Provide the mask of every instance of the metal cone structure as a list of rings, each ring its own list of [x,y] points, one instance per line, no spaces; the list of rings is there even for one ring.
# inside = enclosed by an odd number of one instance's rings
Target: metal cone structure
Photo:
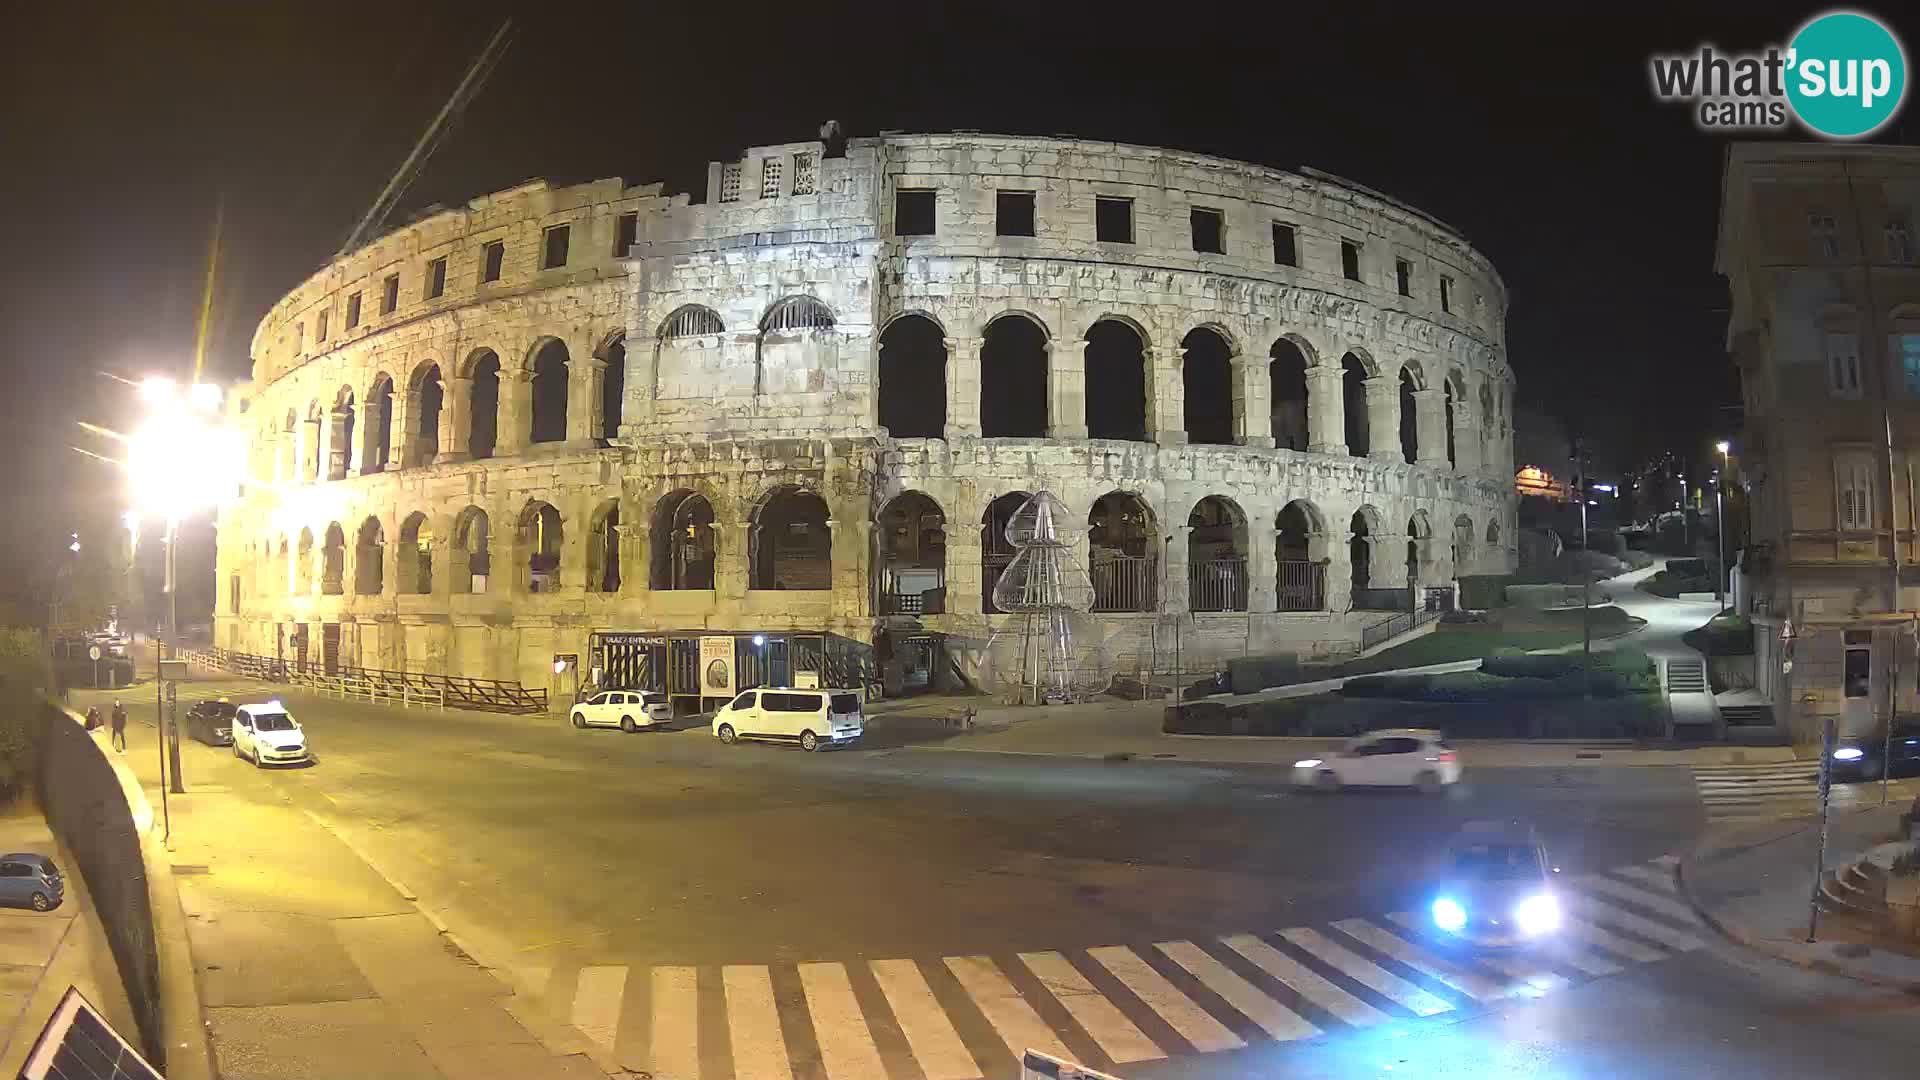
[[[1087,614],[1094,595],[1087,573],[1074,559],[1072,548],[1078,536],[1065,507],[1057,497],[1044,490],[1029,498],[1007,523],[1006,538],[1017,553],[996,582],[992,593],[995,607],[1016,617],[989,638],[983,665],[983,680],[1005,700],[1037,705],[1084,701],[1107,688],[1113,674],[1098,625]]]

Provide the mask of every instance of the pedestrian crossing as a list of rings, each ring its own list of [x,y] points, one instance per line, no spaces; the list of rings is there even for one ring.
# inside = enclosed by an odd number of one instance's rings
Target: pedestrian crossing
[[[1695,767],[1695,785],[1710,822],[1764,821],[1814,815],[1819,811],[1818,782],[1819,764],[1810,760],[1760,764]],[[1862,783],[1834,783],[1830,789],[1830,804],[1835,809],[1880,805],[1881,795],[1878,781]],[[1920,793],[1920,783],[1910,780],[1892,782],[1890,798],[1909,799]]]
[[[1479,949],[1432,930],[1423,913],[1395,912],[1264,932],[1065,950],[796,964],[638,967],[602,964],[519,973],[548,1009],[621,1066],[665,1080],[988,1080],[1017,1077],[1019,1054],[1030,1049],[1104,1070],[1359,1030],[1411,1025],[1508,1000],[1538,997],[1703,947],[1703,930],[1673,889],[1671,856],[1565,881],[1560,889],[1567,918],[1560,940],[1538,950]]]

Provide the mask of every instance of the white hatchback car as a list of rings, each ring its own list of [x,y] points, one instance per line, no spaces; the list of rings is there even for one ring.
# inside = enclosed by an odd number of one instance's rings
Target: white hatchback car
[[[658,692],[628,691],[605,691],[593,695],[575,705],[571,712],[573,727],[582,728],[594,726],[617,727],[630,733],[644,727],[669,724],[673,719],[673,710],[666,695]]]
[[[279,701],[238,706],[231,724],[231,749],[235,756],[252,761],[256,765],[308,763],[312,760],[304,731]]]
[[[1414,787],[1426,793],[1437,792],[1460,781],[1464,769],[1457,753],[1435,729],[1406,729],[1377,730],[1350,740],[1340,751],[1324,758],[1309,758],[1294,763],[1294,783],[1332,792],[1346,786],[1389,787]]]

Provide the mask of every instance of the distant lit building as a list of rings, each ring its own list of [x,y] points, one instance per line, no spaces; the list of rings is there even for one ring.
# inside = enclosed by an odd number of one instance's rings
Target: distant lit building
[[[1567,482],[1555,474],[1537,465],[1527,464],[1517,469],[1515,475],[1515,492],[1520,497],[1542,497],[1558,502],[1566,502],[1569,497]]]

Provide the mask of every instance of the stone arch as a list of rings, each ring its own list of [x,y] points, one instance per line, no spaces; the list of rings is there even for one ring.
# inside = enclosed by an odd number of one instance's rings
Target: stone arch
[[[1277,514],[1275,520],[1276,568],[1276,606],[1279,611],[1320,611],[1326,608],[1326,570],[1328,563],[1328,532],[1323,513],[1310,500],[1296,499],[1288,502]]]
[[[941,438],[945,435],[947,390],[945,332],[932,317],[908,312],[889,321],[879,337],[876,407],[878,424],[896,438]]]
[[[303,526],[300,531],[295,549],[296,560],[293,570],[295,592],[300,595],[310,595],[314,588],[314,551],[315,539],[311,528]]]
[[[981,576],[982,600],[982,612],[988,614],[1001,613],[993,600],[994,589],[1001,575],[1017,553],[1005,534],[1013,515],[1033,496],[1029,492],[1015,491],[998,496],[989,503],[982,515],[981,534],[982,571]]]
[[[1356,597],[1371,587],[1371,568],[1373,545],[1379,542],[1382,536],[1379,511],[1370,505],[1363,505],[1351,517],[1349,527],[1349,554],[1352,576],[1351,584]]]
[[[832,586],[832,522],[828,504],[817,492],[794,486],[781,486],[768,493],[753,513],[750,537],[750,590],[831,590]]]
[[[919,490],[908,490],[891,497],[875,516],[875,540],[880,571],[880,615],[917,615],[945,613],[946,520],[944,510],[934,498]]]
[[[1097,612],[1152,612],[1158,607],[1158,576],[1162,542],[1153,511],[1139,494],[1119,489],[1097,498],[1088,515],[1089,572],[1093,587],[1093,610]]]
[[[389,468],[392,458],[392,424],[394,409],[394,382],[391,375],[383,371],[375,374],[366,398],[364,424],[365,432],[362,453],[362,473],[382,472]]]
[[[552,504],[533,498],[522,509],[517,524],[518,548],[527,554],[519,573],[522,590],[529,593],[548,593],[557,591],[560,586],[560,567],[564,541],[564,528],[562,516]]]
[[[463,365],[465,376],[471,380],[467,443],[469,455],[476,459],[491,458],[497,450],[501,380],[501,362],[495,350],[482,348],[472,353]]]
[[[344,532],[338,521],[329,523],[325,530],[322,548],[321,594],[326,595],[342,595],[344,591],[345,547],[346,543]]]
[[[712,590],[715,582],[715,517],[713,504],[705,495],[688,489],[680,489],[668,493],[656,503],[650,524],[651,546],[650,587],[656,590]]]
[[[1350,456],[1363,457],[1368,455],[1371,444],[1366,382],[1374,376],[1370,361],[1359,351],[1349,351],[1343,357],[1341,363],[1341,396],[1344,415],[1346,445]]]
[[[1044,438],[1048,434],[1049,412],[1049,334],[1043,322],[1026,311],[1009,311],[995,316],[983,326],[980,360],[980,417],[983,438]]]
[[[488,589],[490,574],[490,523],[487,513],[478,506],[469,505],[457,514],[454,521],[452,539],[452,556],[450,560],[450,588],[453,593],[485,593]]]
[[[356,416],[354,391],[350,385],[344,385],[337,391],[331,415],[331,424],[328,441],[329,457],[327,476],[329,480],[342,480],[347,477],[352,458],[351,449],[355,431]]]
[[[409,431],[403,434],[413,447],[410,455],[403,453],[402,464],[431,465],[438,456],[440,418],[445,404],[443,375],[439,364],[430,359],[421,362],[409,377],[409,391],[412,395],[413,407]]]
[[[835,362],[830,351],[823,355],[819,345],[829,340],[836,324],[832,311],[819,299],[806,295],[785,297],[773,304],[761,318],[755,345],[753,394],[783,393],[811,386],[812,373]]]
[[[1189,610],[1201,612],[1247,611],[1249,539],[1245,514],[1238,504],[1225,496],[1209,495],[1196,503],[1187,519]]]
[[[1462,511],[1454,520],[1451,553],[1456,578],[1462,575],[1463,570],[1474,563],[1476,534],[1471,517]]]
[[[567,436],[569,401],[569,354],[565,342],[556,337],[547,337],[537,342],[529,354],[527,369],[530,374],[530,403],[528,425],[528,442],[533,443],[563,442]]]
[[[377,516],[369,515],[357,530],[354,558],[355,595],[379,595],[384,589],[384,527]]]
[[[1409,588],[1417,588],[1422,580],[1420,569],[1431,561],[1430,543],[1432,531],[1426,510],[1416,510],[1409,518],[1406,529],[1407,548],[1406,552],[1407,580]]]
[[[1204,325],[1191,330],[1182,340],[1183,419],[1188,443],[1230,445],[1234,444],[1234,377],[1232,357],[1236,354],[1229,336],[1211,325]],[[1242,576],[1241,593],[1245,591]]]
[[[796,333],[808,330],[832,330],[836,324],[833,312],[824,302],[815,297],[803,294],[783,298],[770,306],[759,322],[762,335],[771,334]]]
[[[1490,520],[1486,532],[1486,543],[1491,547],[1497,547],[1500,543],[1500,527],[1497,520]]]
[[[601,413],[600,427],[595,436],[604,442],[610,442],[618,436],[623,417],[627,359],[625,331],[614,331],[602,344],[595,354],[605,365],[601,373],[600,388]]]
[[[1085,350],[1085,407],[1088,438],[1138,441],[1147,441],[1147,390],[1148,338],[1137,322],[1123,316],[1107,315],[1094,322],[1087,330]]]
[[[1399,434],[1399,445],[1405,460],[1409,463],[1419,460],[1420,447],[1418,399],[1415,395],[1423,390],[1417,365],[1410,362],[1401,367],[1398,374]]]
[[[1309,412],[1312,407],[1307,372],[1318,364],[1318,359],[1305,341],[1296,335],[1284,335],[1274,341],[1269,351],[1269,397],[1272,435],[1278,448],[1306,451],[1310,444]]]
[[[663,340],[720,335],[725,333],[724,322],[717,312],[703,305],[688,303],[677,308],[660,323],[657,336]]]
[[[402,594],[429,595],[433,589],[432,552],[435,540],[429,519],[424,512],[414,511],[403,520],[399,534],[400,552],[396,561],[397,591]]]
[[[616,498],[602,501],[589,517],[587,538],[587,590],[591,592],[616,593],[620,591],[622,578],[620,526],[622,521],[620,501]]]

